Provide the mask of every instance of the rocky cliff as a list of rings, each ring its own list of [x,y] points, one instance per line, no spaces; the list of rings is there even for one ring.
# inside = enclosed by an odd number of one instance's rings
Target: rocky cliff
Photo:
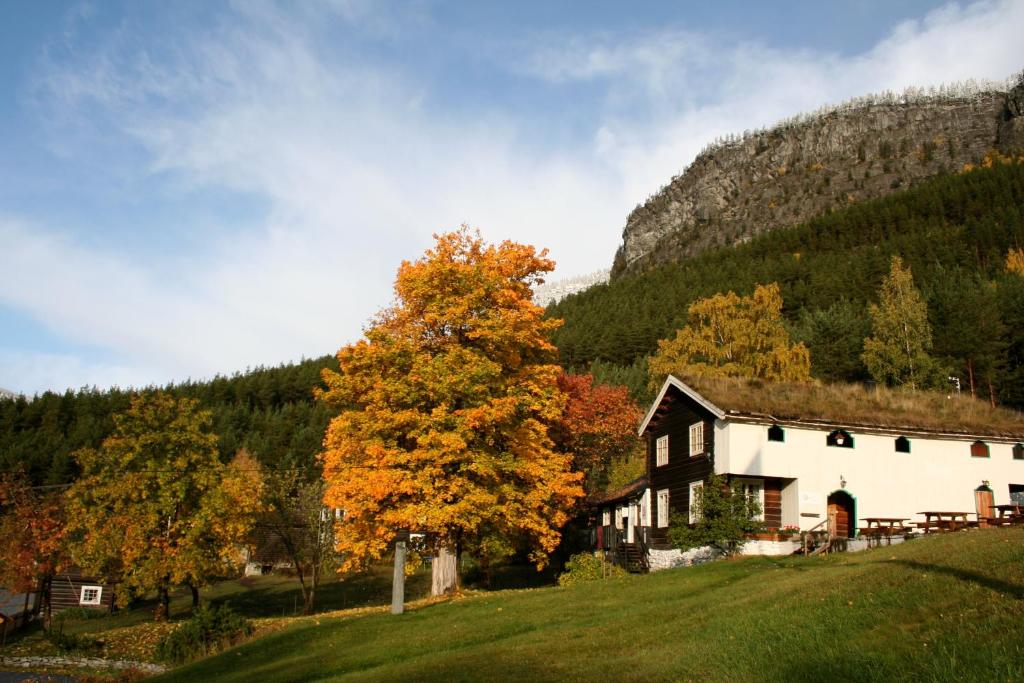
[[[734,244],[771,229],[798,224],[829,209],[898,191],[931,176],[981,160],[992,148],[1006,151],[1024,148],[1024,79],[1014,87],[973,86],[866,97],[810,116],[791,120],[769,129],[732,138],[709,147],[682,173],[629,215],[612,270],[612,277],[692,256],[712,246]]]

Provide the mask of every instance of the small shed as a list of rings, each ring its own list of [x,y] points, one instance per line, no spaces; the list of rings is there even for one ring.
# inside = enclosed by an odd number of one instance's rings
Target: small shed
[[[83,575],[80,571],[72,569],[56,575],[52,580],[51,591],[51,607],[54,614],[67,609],[78,608],[101,611],[113,612],[115,608],[115,585],[96,578]]]

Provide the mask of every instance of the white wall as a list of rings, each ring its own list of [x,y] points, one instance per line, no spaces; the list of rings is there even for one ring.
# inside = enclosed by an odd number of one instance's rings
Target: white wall
[[[856,527],[864,526],[863,517],[907,517],[914,521],[924,521],[918,512],[928,510],[975,512],[974,489],[987,479],[993,491],[996,505],[1009,502],[1008,483],[1024,484],[1024,460],[1012,460],[1012,444],[989,440],[990,458],[973,458],[970,454],[971,440],[936,439],[910,436],[911,453],[896,453],[894,447],[895,435],[870,434],[848,430],[854,438],[855,449],[825,446],[828,430],[785,427],[785,442],[767,441],[767,425],[730,422],[720,430],[716,427],[715,471],[720,474],[797,478],[796,491],[783,497],[783,506],[795,497],[799,502],[799,513],[818,513],[818,517],[798,517],[801,528],[808,529],[827,518],[827,495],[841,487],[841,478],[846,481],[845,490],[856,499]],[[783,509],[783,520],[791,519],[789,510]]]

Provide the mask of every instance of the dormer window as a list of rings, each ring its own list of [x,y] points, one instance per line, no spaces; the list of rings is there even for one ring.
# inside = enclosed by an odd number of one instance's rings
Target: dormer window
[[[767,431],[767,435],[768,441],[777,442],[784,442],[785,438],[785,433],[783,428],[776,424],[769,427]]]
[[[911,449],[910,440],[903,436],[899,436],[895,441],[895,452],[902,453],[910,453]]]
[[[990,457],[989,445],[984,442],[980,441],[976,441],[971,444],[970,451],[972,457],[986,458]]]
[[[826,442],[827,446],[843,448],[854,448],[854,439],[846,430],[833,430],[827,437]]]

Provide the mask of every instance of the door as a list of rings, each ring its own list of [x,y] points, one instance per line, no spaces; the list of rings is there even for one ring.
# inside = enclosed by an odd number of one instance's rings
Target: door
[[[844,538],[851,538],[855,529],[855,521],[854,502],[852,496],[843,491],[837,491],[829,496],[827,501],[828,509],[828,523],[830,534],[837,537]]]

